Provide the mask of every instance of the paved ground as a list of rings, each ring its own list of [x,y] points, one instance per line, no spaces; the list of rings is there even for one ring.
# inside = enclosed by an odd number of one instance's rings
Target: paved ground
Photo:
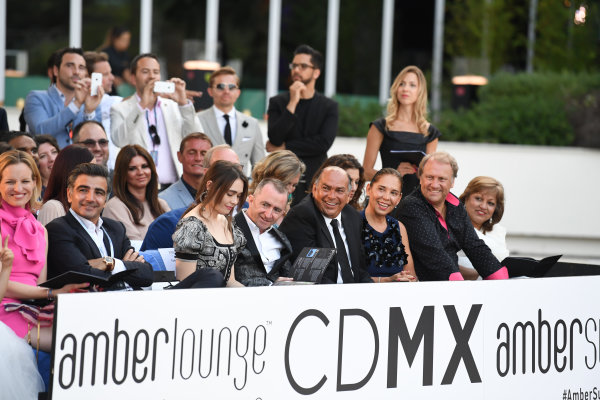
[[[453,192],[459,196],[470,180],[477,175],[490,175],[501,181],[505,187],[506,200],[505,213],[502,223],[508,230],[508,245],[512,252],[536,257],[554,254],[564,254],[564,258],[575,261],[600,263],[600,150],[576,148],[445,142],[441,140],[439,149],[447,151],[456,157],[460,168]],[[349,153],[363,161],[365,138],[337,138],[328,154]],[[7,107],[10,127],[18,127],[18,109]],[[266,123],[262,122],[261,127],[266,134]]]

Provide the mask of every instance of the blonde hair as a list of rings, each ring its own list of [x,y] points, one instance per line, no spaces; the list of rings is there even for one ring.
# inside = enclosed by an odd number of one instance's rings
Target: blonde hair
[[[427,111],[427,83],[423,73],[417,66],[407,66],[396,77],[390,89],[390,98],[387,107],[386,126],[389,126],[397,118],[400,107],[397,94],[398,89],[402,81],[408,73],[414,73],[417,77],[419,83],[419,87],[416,101],[413,109],[413,113],[412,117],[416,123],[419,129],[419,132],[425,136],[429,134],[428,130]]]
[[[28,166],[32,172],[32,178],[35,184],[29,203],[30,209],[33,210],[39,208],[40,204],[38,200],[41,194],[41,188],[42,182],[40,173],[32,156],[25,152],[17,150],[13,150],[0,154],[0,180],[2,179],[2,175],[8,166],[22,163]]]
[[[258,184],[264,179],[270,178],[278,180],[287,185],[292,180],[297,176],[303,174],[306,169],[305,165],[294,153],[288,150],[278,150],[269,154],[256,164],[252,172],[252,180],[249,189],[250,194],[254,193]]]
[[[432,153],[425,156],[421,161],[418,168],[418,176],[421,177],[423,172],[424,167],[428,161],[433,160],[441,163],[450,165],[453,172],[453,178],[456,178],[459,169],[458,164],[456,160],[453,156],[446,152],[442,151],[437,151],[439,152]]]

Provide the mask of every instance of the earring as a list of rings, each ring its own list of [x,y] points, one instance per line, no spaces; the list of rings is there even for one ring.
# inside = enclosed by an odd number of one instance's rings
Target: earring
[[[489,221],[490,224],[494,223],[493,222],[492,218],[490,218]]]
[[[198,202],[201,203],[203,202],[205,198],[208,193],[208,191],[206,190],[203,192],[202,192],[198,198]]]

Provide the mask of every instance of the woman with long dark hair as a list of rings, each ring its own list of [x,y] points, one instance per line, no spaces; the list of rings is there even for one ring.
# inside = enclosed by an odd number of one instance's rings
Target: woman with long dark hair
[[[244,286],[235,279],[234,263],[239,253],[246,244],[246,240],[240,229],[232,223],[234,208],[240,210],[245,201],[248,189],[248,180],[236,165],[227,161],[216,161],[206,172],[201,183],[196,200],[185,213],[177,225],[173,238],[176,258],[176,276],[181,282],[199,270],[206,268],[217,269],[223,276],[223,285],[232,286]]]
[[[148,227],[157,217],[170,209],[166,202],[158,197],[158,177],[153,159],[146,149],[138,145],[127,145],[120,150],[116,160],[113,181],[113,197],[106,204],[103,216],[122,222],[125,226],[127,237],[131,240],[144,240]]]

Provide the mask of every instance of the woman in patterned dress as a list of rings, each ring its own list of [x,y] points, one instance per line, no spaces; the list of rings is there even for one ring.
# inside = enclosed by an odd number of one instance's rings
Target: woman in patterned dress
[[[389,215],[399,203],[402,196],[402,175],[394,168],[383,168],[376,173],[367,187],[367,193],[370,202],[362,213],[363,219],[362,238],[363,236],[368,271],[374,282],[417,281],[410,250],[407,233],[403,224]]]
[[[246,243],[244,236],[240,229],[232,223],[232,214],[236,208],[240,210],[246,198],[248,187],[247,179],[235,164],[225,161],[217,161],[206,172],[201,183],[196,200],[185,213],[177,225],[173,238],[176,257],[176,275],[178,280],[183,281],[197,271],[205,268],[216,269],[223,275],[223,286],[244,286],[235,280],[234,262]]]

